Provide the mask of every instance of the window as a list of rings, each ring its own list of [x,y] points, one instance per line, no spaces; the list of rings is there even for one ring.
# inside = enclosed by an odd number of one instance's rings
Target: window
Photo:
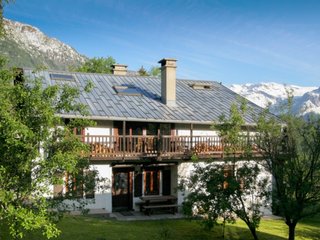
[[[79,136],[80,135],[84,135],[84,128],[79,127],[75,127],[74,130],[74,134]]]
[[[234,164],[230,165],[225,165],[224,168],[224,176],[223,189],[227,189],[232,181],[233,184],[233,189],[237,189],[241,191],[243,190],[244,186],[244,179],[236,173],[235,166]]]
[[[65,192],[66,196],[74,198],[94,198],[95,183],[96,175],[96,171],[84,170],[86,171],[81,171],[80,170],[78,174],[71,174],[67,173],[66,175],[65,186],[66,191]]]
[[[141,94],[135,86],[131,85],[122,85],[118,86],[113,86],[114,89],[118,95],[122,95],[137,96],[141,96]]]
[[[223,183],[223,189],[227,189],[229,186],[230,181],[234,176],[235,166],[233,165],[224,165],[224,179],[225,179]]]
[[[159,195],[160,183],[160,170],[146,170],[144,173],[144,195]]]

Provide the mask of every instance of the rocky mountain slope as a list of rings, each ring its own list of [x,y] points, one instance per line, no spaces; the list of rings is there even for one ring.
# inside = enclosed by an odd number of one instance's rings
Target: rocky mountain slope
[[[315,113],[320,114],[320,87],[304,87],[293,85],[288,85],[275,83],[269,82],[271,83],[249,84],[239,85],[235,84],[230,86],[233,91],[243,96],[249,100],[262,107],[266,107],[269,102],[272,106],[271,109],[277,114],[278,107],[287,97],[287,91],[293,91],[294,101],[293,105],[293,109],[296,114],[302,115],[306,115],[311,113]]]
[[[86,57],[79,54],[76,50],[69,46],[54,38],[51,38],[47,36],[37,28],[26,24],[24,24],[6,19],[4,19],[5,36],[0,39],[0,54],[7,56],[10,66],[27,67],[32,67],[45,66],[50,69],[65,70],[70,66],[77,66],[85,61]]]

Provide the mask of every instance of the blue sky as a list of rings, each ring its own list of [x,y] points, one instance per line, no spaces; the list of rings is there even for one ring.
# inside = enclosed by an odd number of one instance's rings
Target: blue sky
[[[158,66],[157,61],[165,57],[177,58],[177,73],[179,78],[206,80],[216,80],[226,85],[247,83],[274,82],[307,86],[320,86],[320,0],[220,0],[163,0],[159,1],[125,0],[17,0],[4,7],[4,17],[33,25],[51,37],[54,37],[72,46],[79,52],[90,57],[103,57],[112,56],[119,63],[128,65],[129,69],[136,70],[143,65],[147,70],[152,66]]]

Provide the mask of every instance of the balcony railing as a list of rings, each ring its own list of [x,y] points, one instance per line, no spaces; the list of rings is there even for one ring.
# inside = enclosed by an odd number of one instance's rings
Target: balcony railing
[[[162,159],[181,158],[189,158],[193,155],[198,155],[202,157],[222,157],[225,153],[225,149],[228,145],[220,136],[177,136],[165,135],[160,137],[152,135],[144,136],[139,135],[117,136],[109,136],[87,135],[80,138],[86,143],[90,145],[90,157],[94,160],[112,160],[123,159],[133,160],[142,158],[155,157]],[[238,153],[243,153],[247,145],[248,146],[252,146],[252,149],[257,152],[254,146],[255,140],[253,136],[243,136],[238,147],[234,150]]]

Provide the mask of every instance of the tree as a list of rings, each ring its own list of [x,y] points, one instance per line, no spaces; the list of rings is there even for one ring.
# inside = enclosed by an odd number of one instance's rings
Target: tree
[[[79,67],[72,67],[71,70],[74,71],[80,72],[99,73],[105,73],[109,74],[112,73],[112,65],[116,63],[115,59],[111,57],[104,58],[102,57],[98,58],[94,57],[94,58],[89,59],[83,64]]]
[[[160,68],[156,66],[152,66],[148,72],[149,76],[153,76],[156,77],[160,76],[161,72]]]
[[[312,115],[305,119],[292,114],[292,97],[289,93],[288,101],[279,118],[268,116],[268,109],[260,115],[257,121],[257,128],[259,138],[257,142],[258,148],[260,148],[266,162],[266,169],[272,174],[274,183],[273,192],[273,207],[281,217],[282,216],[289,229],[288,240],[295,240],[295,228],[300,219],[320,213],[320,118]]]
[[[5,3],[8,3],[12,0],[0,0],[0,36],[2,36],[4,32],[3,25],[3,8]]]
[[[1,58],[0,65],[0,179],[0,218],[1,226],[8,229],[12,238],[23,238],[25,231],[40,229],[45,237],[49,238],[57,236],[59,232],[55,225],[54,221],[57,212],[52,210],[52,203],[47,197],[51,195],[49,185],[62,184],[61,175],[65,173],[75,174],[79,172],[79,164],[85,166],[88,161],[86,157],[87,147],[73,132],[75,127],[83,127],[92,123],[85,120],[76,120],[64,121],[56,113],[73,112],[82,115],[86,113],[84,106],[77,103],[75,99],[83,89],[76,89],[67,85],[43,87],[41,79],[29,80],[22,75],[20,70],[7,69],[3,67],[5,61]]]
[[[153,66],[148,70],[150,71],[147,71],[142,65],[138,71],[138,74],[141,76],[148,76],[159,77],[161,72],[159,67]]]
[[[143,66],[142,65],[138,71],[138,74],[141,76],[149,76],[148,72],[147,72]]]
[[[187,215],[192,216],[195,214],[203,216],[205,225],[210,228],[216,224],[219,217],[224,218],[223,225],[228,221],[233,222],[237,216],[247,224],[254,239],[258,239],[256,228],[258,228],[262,214],[261,207],[266,206],[269,198],[270,189],[268,187],[268,180],[260,175],[264,168],[254,161],[248,161],[252,159],[251,149],[252,145],[247,139],[247,131],[243,130],[244,122],[244,115],[246,111],[246,104],[242,103],[239,110],[236,105],[231,106],[229,119],[223,116],[220,119],[220,124],[213,126],[220,131],[220,135],[223,139],[223,146],[226,154],[224,163],[205,163],[195,165],[195,169],[191,177],[183,183],[190,193],[186,198],[184,210]]]

